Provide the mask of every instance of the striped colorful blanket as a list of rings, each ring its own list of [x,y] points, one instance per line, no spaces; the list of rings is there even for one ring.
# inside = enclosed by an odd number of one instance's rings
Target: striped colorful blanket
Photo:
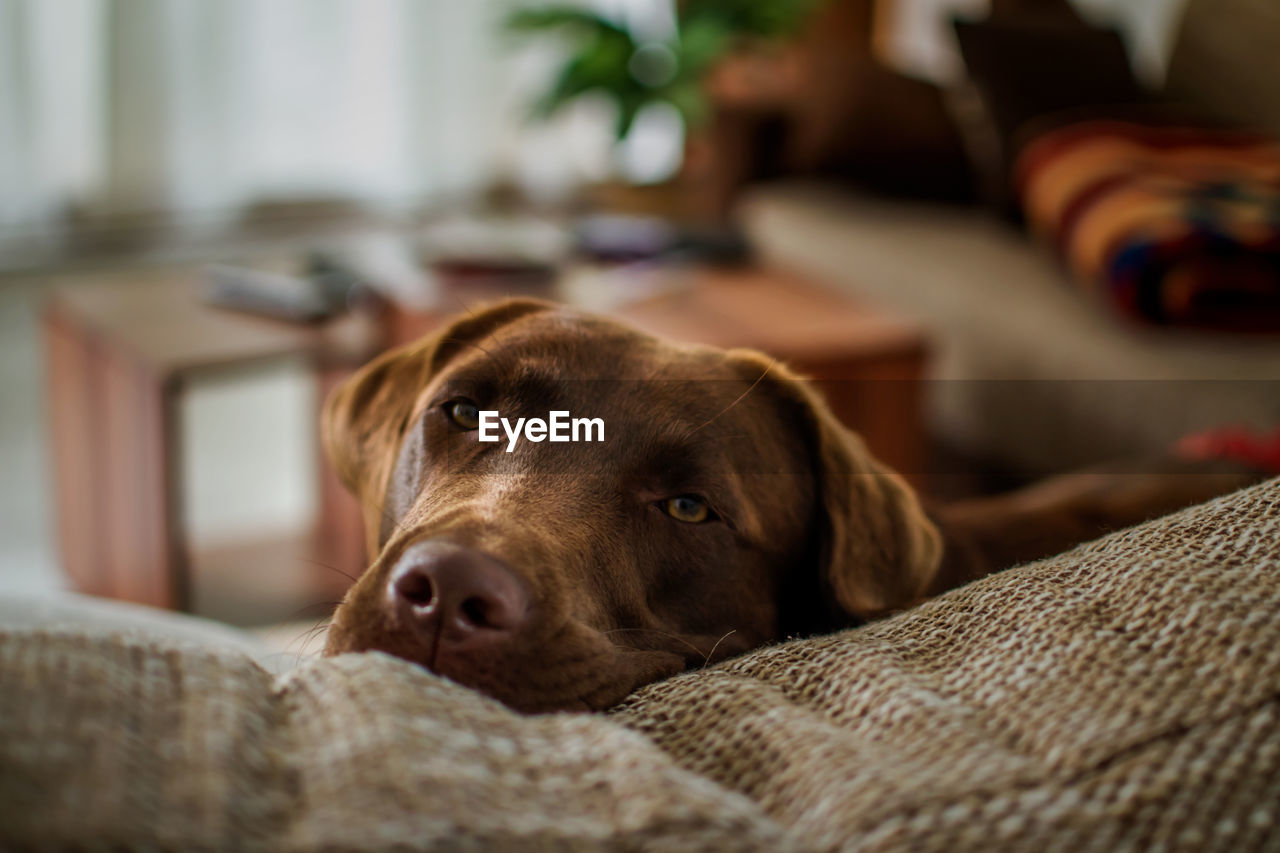
[[[1070,125],[1041,135],[1023,151],[1015,167],[1015,180],[1030,227],[1056,248],[1081,282],[1103,296],[1127,316],[1153,323],[1237,331],[1280,332],[1280,140],[1250,132],[1147,126],[1115,121],[1090,121]]]

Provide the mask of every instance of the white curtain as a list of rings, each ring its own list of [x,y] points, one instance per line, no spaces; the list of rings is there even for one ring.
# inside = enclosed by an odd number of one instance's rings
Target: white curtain
[[[523,126],[523,103],[554,65],[554,50],[516,49],[498,30],[508,0],[0,0],[0,234],[32,241],[56,239],[58,224],[69,207],[93,213],[170,211],[191,227],[218,227],[250,202],[268,198],[342,197],[393,204],[462,194],[497,176],[513,178],[536,190],[551,194],[608,169],[608,119],[585,107],[544,128]]]
[[[44,236],[43,226],[56,216],[64,201],[81,196],[85,188],[96,183],[103,170],[100,130],[102,123],[98,70],[102,57],[100,39],[102,3],[95,0],[0,0],[0,229],[23,229],[31,240]]]

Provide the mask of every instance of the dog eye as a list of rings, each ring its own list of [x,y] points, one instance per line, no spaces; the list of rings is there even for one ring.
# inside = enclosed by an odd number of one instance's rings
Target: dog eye
[[[660,505],[664,512],[673,518],[686,523],[696,524],[714,520],[715,516],[705,501],[694,495],[681,495],[676,497],[665,499]]]
[[[448,416],[456,425],[465,430],[474,430],[479,428],[479,410],[477,404],[467,398],[457,398],[444,403],[443,408]]]

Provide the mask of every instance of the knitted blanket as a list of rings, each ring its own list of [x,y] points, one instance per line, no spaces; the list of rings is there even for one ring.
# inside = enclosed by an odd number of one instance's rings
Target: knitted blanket
[[[610,714],[525,717],[402,661],[375,654],[316,661],[277,680],[237,650],[125,633],[49,627],[0,633],[0,848],[89,846],[185,849],[422,849],[885,850],[1275,849],[1280,846],[1280,479],[974,584],[904,614],[839,635],[790,642],[642,689]]]

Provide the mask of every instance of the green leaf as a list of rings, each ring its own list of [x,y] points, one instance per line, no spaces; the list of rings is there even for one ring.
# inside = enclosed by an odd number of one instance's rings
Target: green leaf
[[[534,107],[534,117],[546,118],[580,95],[593,90],[599,90],[617,98],[634,87],[627,67],[632,50],[630,36],[615,32],[604,32],[587,44],[562,67],[553,85]]]
[[[828,0],[685,0],[680,7],[680,20],[682,25],[696,21],[704,21],[716,25],[729,36],[745,36],[774,38],[793,33],[819,5]]]
[[[603,81],[608,81],[617,85],[627,85],[631,80],[628,65],[636,46],[628,33],[602,32],[579,52],[578,58],[590,74]]]
[[[562,29],[576,30],[583,34],[591,34],[603,32],[611,32],[627,36],[626,31],[615,22],[592,11],[573,6],[555,7],[543,7],[535,6],[519,8],[506,18],[505,25],[506,29],[516,32],[535,32]]]
[[[607,83],[607,79],[593,73],[589,63],[581,56],[566,63],[562,68],[554,84],[535,106],[535,115],[544,118],[548,117],[576,97],[592,89],[603,86]]]
[[[535,105],[534,116],[546,117],[586,92],[599,92],[613,100],[617,108],[615,132],[619,140],[628,135],[639,112],[650,103],[665,101],[676,107],[690,128],[704,122],[710,112],[702,82],[708,71],[742,38],[776,38],[795,31],[824,0],[681,0],[678,5],[679,37],[670,47],[676,59],[675,78],[656,89],[649,89],[632,76],[629,66],[638,43],[623,25],[583,7],[566,5],[532,5],[519,8],[505,22],[509,30],[525,33],[563,32],[573,39],[573,49],[551,87]]]
[[[657,101],[652,92],[636,86],[615,93],[615,99],[618,110],[615,123],[615,136],[620,141],[628,135],[639,112],[647,106]]]
[[[538,118],[548,118],[571,100],[594,87],[596,83],[593,79],[583,73],[580,62],[570,61],[563,66],[554,84],[534,105],[534,115]]]
[[[726,52],[729,41],[728,35],[721,26],[706,20],[699,20],[690,22],[681,28],[680,37],[676,50],[677,59],[683,74],[700,78]]]
[[[662,93],[662,98],[671,104],[681,115],[687,128],[695,128],[705,123],[710,113],[708,100],[700,81],[690,80],[674,84]]]

